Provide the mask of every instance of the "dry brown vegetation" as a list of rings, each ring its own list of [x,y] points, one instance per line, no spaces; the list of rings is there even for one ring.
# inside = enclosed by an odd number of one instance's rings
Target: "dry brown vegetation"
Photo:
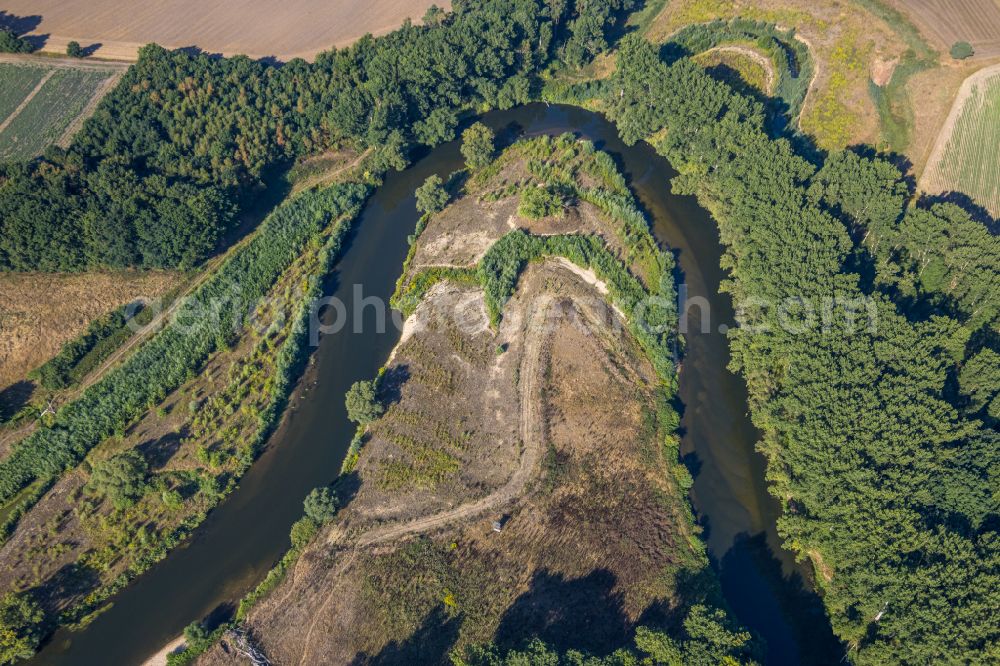
[[[383,34],[397,28],[408,18],[419,21],[433,1],[429,0],[371,0],[361,3],[351,0],[291,0],[280,5],[280,12],[271,0],[242,0],[211,4],[197,0],[162,0],[157,2],[137,3],[120,0],[94,0],[84,3],[65,2],[61,0],[9,0],[3,7],[8,13],[19,16],[41,16],[41,21],[30,34],[47,35],[43,50],[64,53],[68,42],[73,39],[84,46],[97,45],[94,55],[101,58],[132,60],[143,45],[154,42],[169,48],[196,47],[209,52],[227,55],[244,54],[256,57],[272,56],[285,61],[299,56],[308,59],[334,46],[345,46],[367,33]],[[450,7],[448,0],[437,0],[437,6]]]
[[[797,35],[809,45],[817,71],[801,115],[802,128],[824,148],[837,148],[856,143],[875,143],[879,135],[879,117],[868,89],[868,83],[873,73],[905,51],[905,43],[892,27],[854,3],[843,0],[680,0],[669,2],[652,24],[648,34],[651,39],[662,41],[684,26],[713,20],[740,17],[776,23],[783,28],[795,28]]]
[[[126,271],[122,272],[96,272],[76,274],[41,274],[7,273],[0,275],[0,389],[24,378],[27,373],[56,354],[63,344],[83,332],[92,320],[138,298],[156,299],[178,284],[183,277],[178,273],[163,271],[142,272]]]
[[[408,371],[397,404],[373,426],[374,436],[364,449],[357,469],[361,488],[334,528],[308,549],[284,583],[252,613],[249,625],[275,663],[345,663],[374,656],[409,663],[438,663],[452,644],[495,640],[510,645],[532,631],[559,645],[572,644],[600,652],[623,641],[639,619],[669,615],[681,570],[702,556],[689,542],[687,509],[671,481],[670,465],[651,410],[656,381],[651,367],[621,327],[608,326],[615,318],[592,287],[557,263],[551,262],[527,270],[497,332],[448,322],[456,295],[465,294],[470,314],[479,310],[475,293],[450,288],[434,290],[421,306],[428,324],[400,345],[388,372]],[[404,450],[384,438],[385,431],[405,431],[430,451],[454,455],[461,463],[451,476],[425,488],[384,487],[383,473],[402,461],[414,466],[413,449]],[[543,450],[520,492],[507,496],[504,476],[515,476],[534,446]],[[410,525],[424,515],[455,514],[428,529],[396,536],[392,524]],[[497,496],[497,504],[472,515],[453,513],[484,494]],[[457,419],[468,436],[460,446],[447,437],[426,436],[443,424],[454,434]],[[226,663],[232,660],[219,645],[201,663]],[[533,441],[520,442],[515,434],[525,418]],[[546,325],[523,328],[543,307]],[[438,350],[437,362],[413,363],[430,349]],[[489,522],[503,516],[503,532],[493,533]],[[510,345],[499,357],[490,350],[500,342]]]

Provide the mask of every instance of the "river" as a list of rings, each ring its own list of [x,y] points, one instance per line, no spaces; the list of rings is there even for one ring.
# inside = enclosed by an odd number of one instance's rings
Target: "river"
[[[503,135],[573,132],[589,139],[616,158],[650,218],[657,238],[676,252],[688,298],[709,305],[710,327],[704,334],[692,325],[680,376],[680,397],[683,404],[682,456],[696,478],[690,496],[728,601],[740,622],[758,632],[768,643],[768,664],[835,663],[841,658],[818,600],[801,581],[805,573],[779,545],[774,526],[781,509],[765,490],[763,458],[753,449],[758,436],[747,416],[746,388],[741,379],[725,369],[730,358],[726,338],[719,328],[734,323],[730,298],[719,293],[721,248],[714,220],[692,198],[671,195],[668,181],[676,172],[646,144],[625,147],[612,124],[599,115],[573,107],[534,105],[487,114],[481,119]],[[330,483],[337,475],[354,430],[346,416],[343,397],[352,382],[373,377],[400,336],[395,326],[375,335],[371,320],[364,327],[349,326],[323,337],[291,401],[288,414],[236,491],[213,511],[191,539],[113,598],[113,605],[80,632],[58,631],[31,663],[79,666],[140,663],[175,637],[194,619],[228,617],[237,600],[256,585],[287,548],[289,527],[302,513],[302,500],[312,488]],[[366,205],[325,292],[340,298],[353,313],[356,296],[388,299],[398,276],[417,217],[413,192],[431,173],[446,176],[463,164],[456,141],[437,148],[403,172],[390,174]],[[691,320],[700,321],[698,308],[691,309]],[[371,307],[364,316],[376,316]]]

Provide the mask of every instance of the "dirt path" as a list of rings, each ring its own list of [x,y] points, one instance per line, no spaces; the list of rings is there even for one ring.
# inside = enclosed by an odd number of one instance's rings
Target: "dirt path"
[[[19,115],[27,106],[55,73],[54,68],[46,73],[43,77],[27,96],[21,102],[6,119],[0,122],[0,132],[3,132]]]
[[[507,503],[519,497],[535,471],[542,452],[542,419],[540,401],[542,375],[541,362],[546,330],[545,321],[549,308],[555,300],[551,295],[545,295],[537,301],[525,330],[524,348],[520,370],[519,390],[520,396],[520,435],[524,447],[518,467],[504,486],[492,494],[449,510],[404,523],[377,528],[366,533],[355,541],[357,547],[364,547],[395,540],[405,536],[431,531],[453,522],[481,514]]]
[[[799,111],[798,116],[795,120],[796,125],[801,132],[802,130],[802,119],[805,115],[811,98],[815,95],[816,87],[821,71],[821,64],[817,49],[811,41],[796,32],[793,38],[805,45],[810,54],[810,57],[813,70],[813,74],[808,86]]]
[[[14,54],[2,53],[0,57],[0,64],[10,64],[29,65],[60,69],[81,69],[113,71],[125,72],[131,64],[114,61],[97,60],[63,57],[46,56],[31,54]]]
[[[972,94],[974,88],[992,76],[1000,74],[1000,64],[996,64],[980,70],[969,76],[962,84],[957,94],[947,117],[938,134],[922,175],[919,181],[919,190],[929,194],[936,194],[948,189],[953,188],[956,184],[948,182],[940,170],[940,166],[945,156],[945,152],[959,118],[967,101]]]
[[[502,488],[485,497],[442,512],[409,522],[376,528],[362,535],[353,544],[351,557],[338,566],[338,570],[345,569],[356,560],[360,548],[396,540],[403,537],[435,530],[450,523],[487,512],[515,499],[521,495],[528,482],[533,476],[541,458],[543,447],[541,402],[538,398],[541,394],[543,375],[542,354],[548,329],[545,320],[550,307],[555,301],[554,296],[546,294],[536,301],[524,331],[524,347],[520,367],[519,395],[520,405],[519,429],[523,446],[519,466]],[[338,591],[335,587],[313,615],[313,620],[303,641],[303,652],[299,662],[301,666],[309,663],[311,637],[327,606]],[[331,545],[338,545],[344,534],[336,529],[327,542]]]
[[[766,77],[766,88],[765,92],[769,95],[773,93],[777,80],[777,73],[773,63],[769,58],[749,47],[737,45],[720,45],[706,50],[698,55],[714,53],[734,53],[749,58],[764,69]]]

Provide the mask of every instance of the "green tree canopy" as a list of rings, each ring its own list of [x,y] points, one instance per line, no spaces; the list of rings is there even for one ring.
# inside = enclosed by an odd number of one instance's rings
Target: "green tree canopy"
[[[66,52],[67,56],[77,58],[81,58],[85,55],[83,50],[79,42],[75,41],[70,41],[67,45]]]
[[[32,50],[30,43],[26,40],[17,36],[12,30],[5,28],[0,28],[0,52],[11,53],[26,53]]]
[[[546,217],[562,215],[565,204],[565,198],[553,187],[528,185],[522,192],[518,212],[521,216],[530,219],[538,219]]]
[[[108,498],[118,508],[124,508],[130,505],[141,496],[145,488],[145,477],[148,470],[148,465],[144,457],[136,451],[131,450],[94,463],[88,488]]]
[[[472,125],[463,132],[461,151],[469,168],[475,170],[484,167],[490,163],[495,153],[495,133],[483,123],[477,122]]]
[[[951,57],[955,59],[965,59],[974,55],[974,49],[971,44],[965,41],[960,41],[953,44],[950,50]]]
[[[28,594],[7,593],[0,601],[0,663],[7,664],[32,656],[42,637],[44,614],[38,603]]]
[[[320,487],[312,490],[307,496],[304,501],[304,509],[305,515],[314,521],[319,524],[325,523],[336,515],[339,505],[338,496],[328,487]]]
[[[358,381],[353,384],[346,394],[345,402],[349,419],[359,424],[364,425],[376,419],[384,412],[384,408],[379,402],[376,395],[376,383],[372,381]]]
[[[415,192],[418,210],[424,213],[436,213],[441,211],[447,206],[449,199],[449,195],[440,176],[433,174],[426,179],[425,181]]]

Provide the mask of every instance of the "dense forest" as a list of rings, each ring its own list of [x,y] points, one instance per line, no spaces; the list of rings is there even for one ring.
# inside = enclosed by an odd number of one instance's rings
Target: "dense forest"
[[[607,47],[614,28],[632,6],[632,0],[608,2],[458,0],[450,14],[433,13],[426,26],[406,25],[382,39],[363,38],[349,48],[322,53],[312,64],[297,60],[278,66],[241,57],[222,59],[148,45],[114,90],[102,102],[66,151],[52,147],[41,160],[0,166],[0,270],[80,270],[92,267],[191,267],[213,252],[239,210],[250,205],[270,176],[297,156],[342,144],[386,147],[391,166],[402,166],[410,143],[434,145],[453,138],[460,111],[471,108],[507,108],[530,101],[537,75],[556,55],[580,65]]]
[[[912,204],[899,172],[883,160],[852,154],[833,155],[821,168],[798,155],[790,140],[768,136],[763,107],[714,80],[686,58],[666,65],[651,44],[629,36],[623,42],[606,101],[626,141],[663,136],[656,145],[682,172],[673,184],[676,191],[695,194],[717,217],[732,279],[727,286],[741,312],[741,327],[732,334],[733,366],[747,379],[753,420],[765,435],[760,447],[769,459],[769,481],[786,508],[778,527],[788,546],[812,560],[834,630],[848,642],[858,663],[989,662],[1000,658],[995,608],[1000,607],[998,521],[1000,438],[990,424],[998,367],[990,344],[996,343],[996,241],[956,206]]]

